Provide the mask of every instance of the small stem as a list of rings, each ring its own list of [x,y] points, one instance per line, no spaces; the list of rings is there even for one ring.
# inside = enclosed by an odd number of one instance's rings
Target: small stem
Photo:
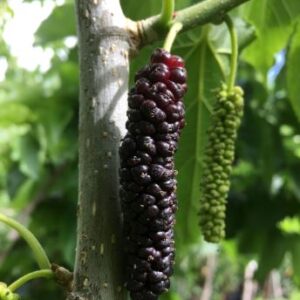
[[[224,20],[228,28],[230,34],[231,42],[231,49],[232,47],[230,70],[230,74],[228,80],[228,91],[231,92],[233,88],[235,83],[237,70],[238,54],[238,41],[237,32],[233,23],[232,19],[227,15],[226,15]]]
[[[0,222],[2,222],[9,226],[17,231],[20,235],[28,244],[32,250],[36,260],[41,270],[42,269],[50,269],[51,265],[49,260],[45,252],[45,251],[35,236],[26,228],[21,224],[14,220],[0,213]]]
[[[16,281],[9,285],[8,288],[11,292],[13,292],[21,287],[28,282],[35,279],[42,278],[52,278],[54,277],[54,273],[49,269],[44,269],[46,270],[41,270],[29,273],[16,280]]]
[[[225,14],[229,11],[238,6],[246,2],[249,2],[250,0],[207,0],[203,1],[193,1],[197,3],[187,7],[181,10],[177,10],[175,18],[173,18],[173,23],[179,22],[183,24],[182,31],[186,31],[191,29],[197,26],[206,24]],[[161,27],[161,14],[136,22],[137,27],[135,31],[141,35],[137,36],[137,40],[141,43],[138,45],[140,48],[146,45],[151,44],[158,40],[163,39],[165,35],[165,31]]]
[[[172,21],[175,7],[175,1],[173,0],[162,0],[162,6],[160,18],[160,22],[162,26],[168,27]]]
[[[173,44],[177,35],[182,28],[182,23],[177,22],[172,25],[166,38],[164,43],[163,47],[166,51],[170,52]]]

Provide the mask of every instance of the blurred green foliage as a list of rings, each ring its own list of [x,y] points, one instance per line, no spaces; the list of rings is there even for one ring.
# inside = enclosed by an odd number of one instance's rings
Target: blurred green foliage
[[[177,155],[179,208],[176,226],[177,260],[171,291],[162,299],[199,299],[205,281],[208,257],[216,257],[217,262],[212,290],[212,300],[218,300],[233,291],[238,294],[241,286],[246,265],[252,260],[259,262],[256,277],[262,286],[271,270],[278,269],[281,275],[286,299],[298,299],[300,279],[300,174],[300,132],[299,123],[300,111],[298,69],[300,65],[299,45],[300,37],[300,2],[296,0],[253,0],[233,12],[239,35],[241,57],[238,82],[245,90],[246,107],[244,120],[240,130],[231,189],[228,202],[227,229],[227,239],[220,247],[203,243],[198,225],[199,189],[203,151],[206,141],[206,131],[210,123],[211,109],[215,99],[214,92],[225,79],[228,73],[230,50],[229,36],[224,26],[206,25],[180,35],[174,46],[174,52],[185,58],[189,76],[188,82],[189,90],[186,98],[187,124],[180,143],[180,149]],[[0,83],[0,203],[1,211],[20,220],[34,232],[46,249],[52,261],[73,269],[75,247],[77,187],[78,125],[78,68],[76,47],[68,47],[65,39],[76,34],[73,1],[68,1],[56,7],[36,32],[35,43],[45,49],[52,49],[54,53],[49,71],[43,72],[39,69],[30,72],[20,68],[2,37],[6,22],[14,16],[7,2],[0,3],[0,58],[9,62],[5,80]],[[36,268],[32,257],[24,242],[6,228],[0,224],[0,280],[9,282]],[[50,282],[36,281],[27,285],[20,291],[24,299],[64,299],[63,292]],[[146,0],[141,6],[138,0],[122,0],[122,5],[127,16],[134,19],[144,18],[160,12],[160,0]],[[148,61],[150,53],[160,42],[145,48],[131,61],[131,74]],[[178,9],[198,1],[176,0]],[[284,63],[282,67],[275,61],[274,56],[279,51]]]

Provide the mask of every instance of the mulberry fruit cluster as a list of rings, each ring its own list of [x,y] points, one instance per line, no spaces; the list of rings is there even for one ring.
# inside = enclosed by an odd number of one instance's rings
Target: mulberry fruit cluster
[[[224,84],[218,94],[216,103],[213,110],[211,126],[208,131],[208,143],[204,154],[203,173],[200,185],[201,190],[200,223],[205,240],[213,243],[217,243],[225,237],[225,219],[226,201],[230,185],[230,176],[232,169],[232,165],[234,157],[235,143],[237,136],[237,131],[240,125],[243,112],[243,90],[239,87],[234,87],[232,92],[228,92],[227,86]]]
[[[129,108],[127,113],[128,119],[126,126],[128,131],[122,142],[120,149],[121,168],[120,175],[122,208],[124,217],[125,247],[127,255],[127,287],[133,300],[156,300],[160,294],[168,290],[170,283],[169,278],[173,271],[174,257],[174,234],[173,229],[175,221],[175,212],[177,207],[176,194],[176,171],[174,167],[174,157],[181,129],[184,127],[184,105],[182,101],[187,88],[186,81],[186,72],[183,61],[180,57],[173,55],[162,49],[156,49],[151,56],[151,62],[139,71],[135,77],[135,86],[129,91],[128,102]]]

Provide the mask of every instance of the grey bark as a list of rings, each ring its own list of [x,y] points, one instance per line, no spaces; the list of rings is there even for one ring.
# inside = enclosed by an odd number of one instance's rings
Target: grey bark
[[[125,131],[125,122],[127,106],[127,91],[129,67],[128,55],[129,47],[129,39],[126,30],[126,20],[123,14],[118,0],[76,0],[78,28],[80,65],[80,110],[79,133],[79,191],[77,243],[73,290],[67,299],[113,299],[120,300],[125,298],[122,258],[121,218],[118,191],[118,174],[119,164],[118,151],[120,140]]]

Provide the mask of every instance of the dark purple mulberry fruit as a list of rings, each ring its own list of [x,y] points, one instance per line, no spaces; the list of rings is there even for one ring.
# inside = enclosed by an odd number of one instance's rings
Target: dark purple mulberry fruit
[[[133,109],[139,109],[141,104],[142,104],[145,99],[144,98],[142,94],[131,94],[133,95],[129,95],[128,102],[129,107]]]
[[[146,165],[140,165],[131,169],[131,174],[134,181],[138,183],[143,185],[147,184],[151,182],[151,177],[148,173],[148,166]]]
[[[186,82],[186,71],[185,69],[181,67],[177,67],[172,70],[170,74],[170,80],[171,80],[177,83],[181,83],[182,84]]]
[[[151,70],[149,75],[149,79],[153,82],[164,82],[168,80],[170,76],[170,71],[167,65],[166,65],[162,63],[152,64]]]
[[[140,159],[141,163],[148,165],[149,164],[152,162],[152,158],[151,155],[145,152],[139,151],[137,151],[137,155]]]
[[[127,113],[127,114],[129,121],[133,122],[137,122],[142,120],[142,116],[140,111],[136,109],[129,109]]]
[[[145,206],[149,206],[155,204],[156,202],[156,198],[154,196],[147,194],[141,194],[140,196],[140,200],[141,204]]]
[[[182,58],[176,55],[175,55],[173,56],[172,56],[168,62],[168,66],[171,68],[184,67],[184,62]]]
[[[159,48],[155,50],[151,56],[151,62],[152,64],[157,63],[163,63],[168,64],[172,59],[172,55],[168,52],[162,49]]]
[[[184,125],[184,105],[182,99],[187,89],[186,80],[186,72],[183,61],[180,57],[172,55],[163,49],[156,49],[152,54],[150,63],[140,70],[135,77],[135,86],[131,88],[128,97],[129,109],[127,113],[128,119],[126,126],[128,132],[122,142],[120,149],[121,166],[120,173],[120,194],[124,219],[125,249],[128,257],[127,262],[127,287],[133,300],[157,300],[160,294],[168,290],[170,283],[169,277],[172,273],[175,255],[174,236],[175,213],[177,206],[176,193],[176,172],[174,168],[174,155],[176,151],[181,129]]]
[[[123,159],[135,153],[136,147],[136,143],[133,138],[132,138],[129,136],[126,137],[125,137],[120,148],[120,155]]]

